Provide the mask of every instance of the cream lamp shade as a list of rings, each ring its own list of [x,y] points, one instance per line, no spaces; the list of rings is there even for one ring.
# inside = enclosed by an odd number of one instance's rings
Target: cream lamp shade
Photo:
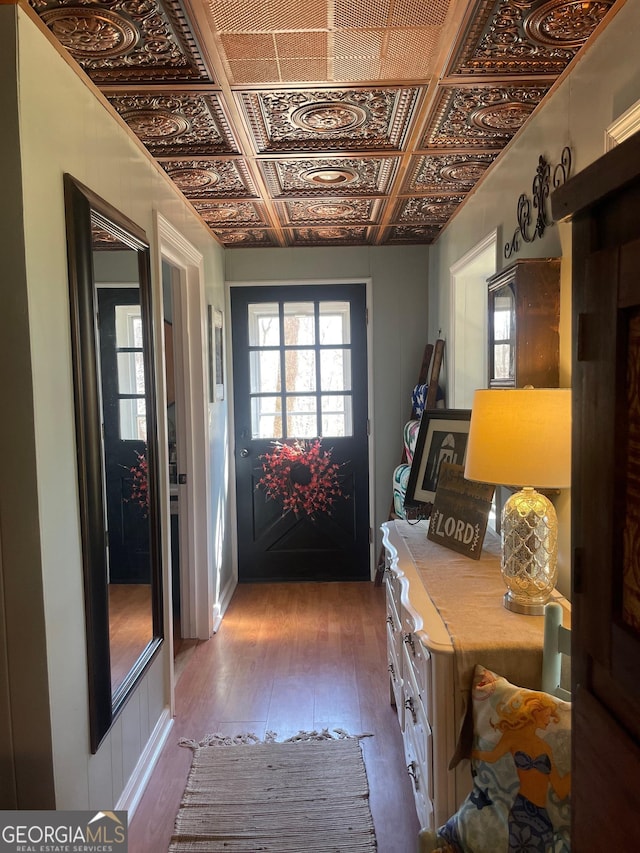
[[[465,475],[467,479],[499,485],[520,486],[521,490],[510,496],[503,508],[501,529],[502,541],[501,570],[507,590],[504,599],[504,606],[516,612],[534,615],[541,614],[554,589],[557,577],[557,517],[554,507],[547,497],[538,493],[534,487],[549,489],[567,488],[571,482],[571,389],[524,389],[478,390],[474,396],[466,455]]]
[[[470,480],[505,485],[532,486],[546,488],[568,488],[571,482],[571,389],[543,389],[510,389],[480,390],[475,391],[466,454],[465,477]]]

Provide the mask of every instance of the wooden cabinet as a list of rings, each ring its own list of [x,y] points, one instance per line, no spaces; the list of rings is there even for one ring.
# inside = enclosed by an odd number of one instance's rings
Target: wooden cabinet
[[[387,600],[387,650],[392,702],[395,706],[402,732],[407,770],[412,778],[417,815],[423,828],[436,829],[453,814],[472,788],[470,768],[466,759],[450,770],[449,765],[454,754],[475,663],[480,663],[522,686],[540,688],[542,660],[543,618],[519,615],[506,610],[501,603],[505,587],[500,576],[499,539],[489,530],[480,561],[471,560],[426,539],[427,523],[412,524],[398,519],[382,525],[385,554],[385,584]]]
[[[489,349],[489,387],[523,387],[529,384],[535,387],[558,387],[559,381],[560,260],[556,259],[525,259],[516,262],[488,279],[489,320],[488,325]]]

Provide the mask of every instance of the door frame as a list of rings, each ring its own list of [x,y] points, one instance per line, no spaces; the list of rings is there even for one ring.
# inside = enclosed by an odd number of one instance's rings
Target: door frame
[[[486,388],[488,383],[487,351],[488,343],[487,321],[488,315],[488,291],[485,280],[497,270],[498,230],[493,230],[457,261],[450,266],[450,322],[448,352],[449,367],[448,372],[449,398],[451,408],[471,408],[471,401],[466,398],[457,377],[456,362],[460,362],[458,346],[465,340],[464,330],[470,317],[477,317],[478,312],[482,307],[483,327],[482,333],[483,343],[481,358],[483,374],[483,382],[479,387]],[[465,310],[461,313],[456,310],[461,297],[465,298]],[[473,306],[469,308],[467,298],[471,294],[474,298]],[[479,278],[484,279],[482,292],[478,287]]]
[[[157,211],[154,218],[158,249],[156,257],[156,277],[162,282],[161,265],[164,260],[178,272],[172,283],[177,408],[181,411],[182,473],[186,474],[186,483],[180,486],[179,505],[181,618],[183,636],[207,640],[213,632],[214,619],[212,602],[211,547],[209,532],[210,503],[208,381],[207,366],[202,354],[206,351],[206,314],[203,255]],[[164,530],[163,547],[166,635],[171,637],[171,665],[173,669],[170,532],[170,496],[169,492],[167,422],[165,417],[159,418],[160,446],[164,448],[161,492]],[[155,328],[157,333],[156,350],[161,358],[157,373],[162,393],[158,395],[159,404],[166,406],[164,329],[164,315],[162,299],[156,299],[154,309]]]
[[[229,401],[228,405],[229,427],[229,436],[235,436],[235,420],[232,348],[231,288],[247,287],[326,286],[362,284],[365,286],[367,363],[367,406],[368,438],[368,503],[370,536],[369,554],[370,572],[370,579],[374,581],[376,568],[375,563],[375,532],[373,528],[375,521],[375,499],[374,456],[375,446],[373,416],[373,404],[372,339],[373,319],[372,280],[369,276],[356,278],[284,279],[225,281],[225,310],[229,319],[225,344],[225,357],[229,368],[228,373]],[[235,446],[230,446],[229,451],[230,464],[229,483],[230,517],[232,537],[231,541],[235,578],[237,582],[238,574],[237,507],[236,484],[236,463]]]

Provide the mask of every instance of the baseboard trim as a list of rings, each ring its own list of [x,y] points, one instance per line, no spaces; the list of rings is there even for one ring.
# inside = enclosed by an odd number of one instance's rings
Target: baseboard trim
[[[151,774],[159,757],[162,748],[173,725],[173,719],[167,706],[163,711],[134,769],[116,805],[116,810],[124,810],[128,812],[129,821],[132,818],[147,785]]]
[[[216,633],[219,628],[227,608],[230,602],[237,585],[237,579],[233,576],[228,579],[228,580],[220,595],[218,603],[215,605],[214,610],[213,633]]]

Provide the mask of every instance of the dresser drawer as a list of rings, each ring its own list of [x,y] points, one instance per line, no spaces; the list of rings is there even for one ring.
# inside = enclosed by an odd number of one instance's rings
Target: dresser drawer
[[[411,631],[403,630],[402,636],[403,656],[403,677],[406,677],[406,671],[410,672],[415,684],[415,690],[423,705],[428,720],[433,721],[432,672],[432,660],[429,652]],[[403,629],[407,628],[407,622],[403,619]]]
[[[396,651],[395,641],[399,635],[394,633],[387,623],[387,664],[390,680],[390,686],[394,701],[396,706],[397,714],[401,729],[404,727],[404,699],[402,689],[402,665],[401,660]]]
[[[416,810],[421,827],[434,829],[434,823],[432,748],[432,733],[419,704],[414,709],[414,714],[405,709],[405,727],[403,739],[408,772],[412,778]]]

